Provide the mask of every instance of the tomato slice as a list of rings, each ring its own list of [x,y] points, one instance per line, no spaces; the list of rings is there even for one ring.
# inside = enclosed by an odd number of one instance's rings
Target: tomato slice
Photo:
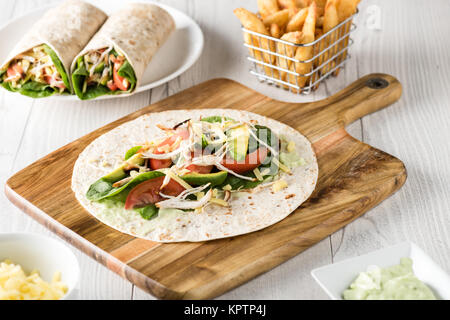
[[[156,170],[164,168],[168,168],[171,166],[172,162],[172,160],[170,159],[150,159],[150,166],[152,170]],[[157,154],[156,151],[155,153]]]
[[[107,83],[107,87],[112,91],[116,91],[117,89],[117,87],[113,81],[108,81]]]
[[[237,161],[234,159],[227,156],[221,163],[225,167],[235,172],[236,173],[241,174],[252,170],[256,168],[266,159],[268,152],[267,148],[261,147],[251,153],[247,155],[244,161]]]
[[[60,88],[66,89],[65,88],[67,87],[63,84],[56,84],[52,83],[52,77],[49,75],[44,75],[44,81],[48,84],[55,87]]]
[[[120,67],[120,65],[115,64],[113,68],[113,77],[114,83],[116,86],[118,88],[123,91],[129,90],[128,89],[130,84],[128,80],[118,74],[118,70]]]
[[[211,172],[214,166],[212,165],[205,166],[201,166],[193,164],[190,165],[185,168],[189,170],[192,172],[203,174],[206,174]]]
[[[8,67],[7,72],[7,76],[10,77],[14,77],[20,75],[20,77],[23,73],[23,68],[17,63],[14,64]]]
[[[161,177],[154,178],[143,182],[134,187],[130,192],[127,197],[125,204],[125,209],[129,210],[130,209],[143,207],[149,204],[155,203],[163,200],[164,198],[158,193],[161,191],[167,195],[174,196],[178,195],[186,189],[175,181],[171,179],[167,185],[161,190],[160,189],[162,184],[165,177],[161,175]]]
[[[44,75],[44,80],[47,84],[51,84],[51,79],[53,78],[49,75]]]
[[[158,148],[167,145],[171,145],[175,143],[177,141],[178,137],[180,137],[184,140],[188,139],[189,137],[189,131],[185,128],[177,128],[174,134],[171,136],[167,138],[158,145],[154,152],[156,154],[163,154],[164,152],[158,150]],[[172,163],[172,159],[161,159],[163,160],[155,159],[150,159],[150,166],[152,170],[155,170],[170,167]]]
[[[206,174],[211,172],[214,166],[213,165],[203,166],[192,164],[184,168],[189,170],[192,172],[203,174]],[[193,152],[191,152],[191,157],[194,157],[195,153]]]
[[[67,87],[63,84],[55,84],[54,86],[58,88],[60,88],[64,89]]]

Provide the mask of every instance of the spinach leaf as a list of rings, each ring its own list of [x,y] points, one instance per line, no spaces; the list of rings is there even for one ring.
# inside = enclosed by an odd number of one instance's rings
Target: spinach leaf
[[[88,87],[86,91],[83,95],[82,100],[88,100],[96,98],[100,96],[101,96],[113,93],[113,92],[109,90],[106,86],[100,85],[96,86],[94,86]]]
[[[89,188],[86,194],[86,196],[88,200],[97,201],[103,199],[110,192],[114,189],[112,185],[114,183],[109,181],[108,181],[103,178],[100,178],[100,179],[93,183]]]
[[[224,183],[223,182],[223,186],[227,185],[231,185],[232,190],[245,189],[250,189],[254,188],[263,182],[258,180],[253,181],[245,180],[237,177],[233,175],[228,175]],[[250,174],[245,174],[243,175],[251,177],[255,178],[254,174],[252,173],[248,173]]]
[[[88,190],[86,194],[87,199],[93,201],[98,201],[107,198],[119,195],[123,196],[122,192],[128,192],[134,187],[144,181],[159,177],[164,175],[163,173],[156,171],[150,171],[138,175],[124,185],[120,187],[113,187],[113,182],[109,181],[103,177],[98,180],[91,185]]]
[[[67,73],[64,66],[60,60],[58,56],[48,45],[44,45],[44,51],[49,55],[59,74],[60,74],[63,81],[66,87],[66,90],[72,93],[72,91]]]
[[[107,86],[99,84],[94,86],[88,86],[85,92],[83,93],[83,87],[85,79],[90,75],[86,68],[83,62],[83,57],[80,57],[77,61],[77,67],[73,73],[72,78],[73,88],[77,96],[82,100],[88,100],[96,98],[100,96],[107,95],[115,95],[123,93],[124,91],[119,90],[111,91]],[[137,81],[134,71],[131,65],[128,61],[125,61],[123,65],[119,68],[118,73],[119,76],[124,77],[130,82],[130,88],[126,92],[131,92],[135,89]],[[116,50],[112,50],[111,54],[117,56]]]
[[[12,87],[10,82],[3,82],[1,83],[2,87],[3,87],[7,90],[13,92],[17,92],[17,89],[16,89]]]
[[[132,92],[136,84],[136,79],[134,71],[131,65],[128,61],[125,61],[118,71],[118,75],[127,79],[130,83],[130,87],[127,92]]]
[[[82,100],[87,100],[91,99],[111,93],[111,91],[105,86],[101,85],[95,86],[91,86],[87,88],[86,92],[83,93],[82,90],[84,83],[85,79],[89,76],[89,73],[84,65],[81,58],[77,63],[77,69],[73,72],[72,77],[73,88],[76,95]]]
[[[159,210],[153,203],[142,208],[133,209],[135,210],[140,214],[143,219],[148,220],[155,218],[159,211]]]
[[[46,84],[34,81],[29,81],[24,84],[23,84],[21,88],[15,89],[15,90],[24,95],[34,98],[40,98],[47,97],[53,95],[56,91],[57,90],[52,88],[47,84]]]
[[[51,96],[57,91],[49,86],[49,85],[34,81],[28,81],[19,88],[16,88],[11,85],[11,82],[4,82],[0,83],[1,86],[7,90],[13,92],[19,92],[20,94],[34,98],[41,98]]]
[[[82,91],[83,86],[85,79],[85,78],[89,76],[89,73],[84,65],[82,57],[80,57],[77,62],[77,67],[74,71],[72,75],[72,79],[73,87],[75,93],[80,99],[85,100],[85,95]]]
[[[268,145],[272,147],[276,150],[278,149],[279,139],[271,130],[270,128],[264,126],[258,125],[254,126],[256,130],[252,129],[255,134],[259,139],[263,141]],[[248,153],[250,153],[254,151],[260,147],[260,144],[251,134],[249,140]]]

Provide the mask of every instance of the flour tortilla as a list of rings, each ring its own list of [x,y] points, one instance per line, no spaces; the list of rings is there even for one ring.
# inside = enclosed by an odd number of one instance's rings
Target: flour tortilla
[[[73,60],[71,68],[71,72],[75,71],[76,62],[78,58],[93,50],[97,50],[111,46],[123,53],[133,68],[137,81],[133,93],[139,85],[146,68],[157,51],[170,35],[175,28],[175,23],[172,17],[167,11],[156,5],[143,3],[133,3],[127,5],[122,9],[110,16],[102,27],[89,42],[86,46]],[[133,92],[128,93],[121,93],[121,95],[129,95]]]
[[[220,109],[206,109],[202,110],[178,110],[147,114],[117,127],[93,141],[79,156],[75,164],[72,179],[72,189],[81,205],[90,213],[105,224],[120,231],[137,237],[159,242],[202,241],[234,236],[251,232],[267,227],[285,218],[306,200],[314,190],[318,175],[318,167],[316,157],[309,141],[297,131],[290,127],[272,119],[257,114],[244,111]],[[247,192],[232,195],[231,206],[227,208],[215,205],[207,206],[202,214],[191,212],[179,212],[175,215],[170,212],[160,212],[157,218],[146,220],[133,210],[127,210],[118,206],[109,209],[104,204],[87,200],[86,193],[90,185],[118,165],[129,148],[165,135],[155,125],[160,124],[170,127],[187,119],[196,119],[214,115],[224,116],[243,121],[257,120],[259,124],[269,127],[275,133],[295,142],[297,153],[306,160],[306,165],[294,168],[291,175],[283,174],[282,179],[289,183],[286,189],[273,193],[271,187],[262,188],[251,193]]]
[[[108,17],[103,11],[88,3],[81,1],[73,0],[69,0],[56,7],[51,9],[44,14],[23,37],[11,52],[0,68],[1,70],[13,59],[20,54],[25,52],[37,46],[44,44],[48,45],[57,55],[64,67],[70,82],[69,72],[71,64],[74,58],[83,48]]]

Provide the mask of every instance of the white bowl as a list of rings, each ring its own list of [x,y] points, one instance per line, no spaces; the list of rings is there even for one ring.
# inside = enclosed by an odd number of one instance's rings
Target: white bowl
[[[313,277],[327,294],[334,300],[342,300],[342,293],[353,282],[360,272],[366,271],[368,266],[375,265],[382,267],[386,267],[399,264],[402,257],[408,257],[412,259],[413,263],[413,270],[418,279],[425,283],[431,289],[438,299],[450,300],[450,276],[443,271],[425,252],[412,242],[402,242],[402,243],[366,254],[314,269],[311,273]]]
[[[68,286],[68,293],[61,299],[68,300],[77,298],[78,285],[80,273],[78,261],[72,251],[65,245],[61,242],[49,237],[37,234],[29,233],[2,233],[0,236],[0,261],[7,259],[11,260],[13,263],[21,265],[27,274],[33,270],[38,270],[42,278],[46,281],[50,281],[56,272],[61,272],[61,281]]]

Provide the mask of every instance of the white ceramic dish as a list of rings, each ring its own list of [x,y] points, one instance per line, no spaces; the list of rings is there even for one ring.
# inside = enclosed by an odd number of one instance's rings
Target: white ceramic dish
[[[166,5],[155,3],[169,12],[176,22],[176,29],[170,36],[164,44],[155,55],[145,71],[140,87],[136,89],[134,93],[141,92],[156,87],[169,81],[180,75],[192,66],[200,56],[203,49],[204,41],[203,33],[195,21],[182,12]],[[7,23],[0,28],[0,64],[4,61],[15,45],[21,38],[46,11],[51,8],[47,6],[28,13]],[[124,6],[124,0],[91,0],[90,3],[105,11],[108,15]],[[65,100],[80,101],[76,95],[61,96],[55,95],[45,99],[60,99]],[[106,95],[93,100],[115,98],[120,98],[122,95]]]
[[[431,288],[437,298],[441,299],[450,300],[450,276],[443,271],[425,252],[416,245],[410,242],[404,242],[393,246],[385,248],[363,255],[314,269],[311,273],[313,277],[327,294],[334,300],[342,300],[341,294],[350,285],[360,272],[365,271],[369,265],[376,265],[381,267],[385,267],[399,264],[402,257],[410,257],[413,261],[413,269],[416,276]]]
[[[21,265],[24,270],[28,273],[35,269],[39,271],[42,278],[46,281],[50,281],[56,272],[61,272],[61,279],[68,287],[68,293],[61,299],[66,300],[76,299],[78,295],[78,285],[80,273],[78,261],[72,251],[65,245],[61,242],[49,237],[37,234],[29,233],[4,233],[0,235],[0,262],[6,259],[10,259],[13,263]]]

